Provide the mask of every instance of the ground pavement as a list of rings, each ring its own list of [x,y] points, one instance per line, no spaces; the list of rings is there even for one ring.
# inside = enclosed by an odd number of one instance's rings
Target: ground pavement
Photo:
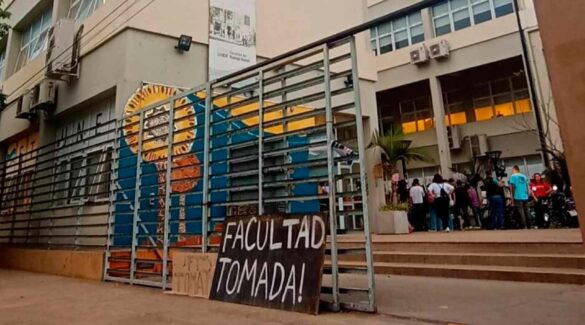
[[[271,310],[163,294],[157,289],[110,283],[95,282],[10,270],[0,270],[0,324],[207,324],[349,324],[357,322],[361,325],[374,324],[550,324],[581,324],[585,318],[585,287],[581,286],[415,277],[395,276],[378,276],[376,281],[379,313],[375,315],[356,313],[325,313],[315,316]]]

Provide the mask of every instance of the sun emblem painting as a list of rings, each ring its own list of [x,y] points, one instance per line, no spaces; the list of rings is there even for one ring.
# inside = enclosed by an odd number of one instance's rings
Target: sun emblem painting
[[[201,168],[199,160],[194,153],[190,154],[196,135],[197,120],[195,116],[194,105],[185,97],[176,100],[173,105],[174,115],[173,127],[172,152],[168,151],[169,134],[170,102],[145,111],[142,125],[140,122],[140,114],[135,114],[145,108],[178,94],[177,88],[159,85],[147,84],[138,89],[128,101],[125,108],[125,118],[123,122],[123,132],[124,138],[130,149],[135,154],[141,152],[143,161],[154,164],[158,172],[159,198],[159,207],[157,233],[160,242],[164,227],[165,216],[164,212],[165,200],[164,195],[166,187],[166,168],[168,156],[172,154],[171,193],[180,193],[179,228],[179,234],[186,232],[185,219],[185,194],[195,187],[201,175]],[[142,149],[138,150],[140,142],[140,130],[142,126]]]

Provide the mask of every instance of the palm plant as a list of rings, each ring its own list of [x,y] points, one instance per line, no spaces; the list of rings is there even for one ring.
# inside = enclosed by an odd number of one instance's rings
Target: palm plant
[[[399,128],[395,128],[395,130],[388,131],[386,135],[382,135],[377,131],[373,132],[371,141],[367,148],[381,151],[382,159],[384,170],[390,174],[397,172],[397,166],[398,162],[402,162],[403,171],[405,171],[406,164],[412,161],[433,162],[432,158],[422,149],[412,147],[412,141],[406,139],[403,131]]]
[[[381,135],[378,131],[373,132],[371,141],[367,148],[374,150],[378,150],[381,152],[382,164],[384,175],[392,175],[398,172],[397,165],[400,161],[402,164],[402,168],[403,172],[406,172],[406,164],[412,161],[433,162],[433,159],[422,149],[412,147],[412,141],[406,139],[403,131],[399,128],[394,128],[394,130],[389,130],[385,135]],[[392,203],[396,203],[397,199],[395,184],[392,185]]]

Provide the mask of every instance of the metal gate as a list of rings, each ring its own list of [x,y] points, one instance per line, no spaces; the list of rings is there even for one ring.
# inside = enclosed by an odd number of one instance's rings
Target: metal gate
[[[228,215],[325,212],[329,214],[331,232],[328,243],[322,300],[334,310],[342,308],[375,311],[374,278],[370,235],[368,220],[364,134],[362,119],[355,39],[351,37],[308,48],[294,55],[275,59],[269,63],[220,80],[215,80],[180,94],[169,93],[168,99],[146,107],[134,107],[116,124],[120,139],[115,144],[105,268],[105,280],[153,286],[170,289],[173,252],[181,250],[208,252],[218,249],[223,218]],[[358,247],[340,247],[337,241],[342,231],[362,235],[364,244]],[[362,263],[339,262],[344,253],[358,254],[364,258]]]

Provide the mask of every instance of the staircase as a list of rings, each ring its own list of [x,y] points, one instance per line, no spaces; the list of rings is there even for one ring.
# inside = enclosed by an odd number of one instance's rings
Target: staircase
[[[444,237],[443,241],[436,239],[432,242],[428,241],[414,241],[406,235],[401,237],[409,240],[400,241],[400,236],[395,236],[388,242],[384,236],[375,236],[373,242],[374,267],[376,274],[385,274],[495,280],[554,283],[574,284],[585,285],[585,249],[582,243],[575,241],[543,242],[531,241],[514,241],[513,237],[505,240],[497,239],[493,241],[453,241],[453,237]],[[364,246],[358,238],[339,238],[340,256],[340,267],[351,268],[365,267],[365,256],[357,249]]]

